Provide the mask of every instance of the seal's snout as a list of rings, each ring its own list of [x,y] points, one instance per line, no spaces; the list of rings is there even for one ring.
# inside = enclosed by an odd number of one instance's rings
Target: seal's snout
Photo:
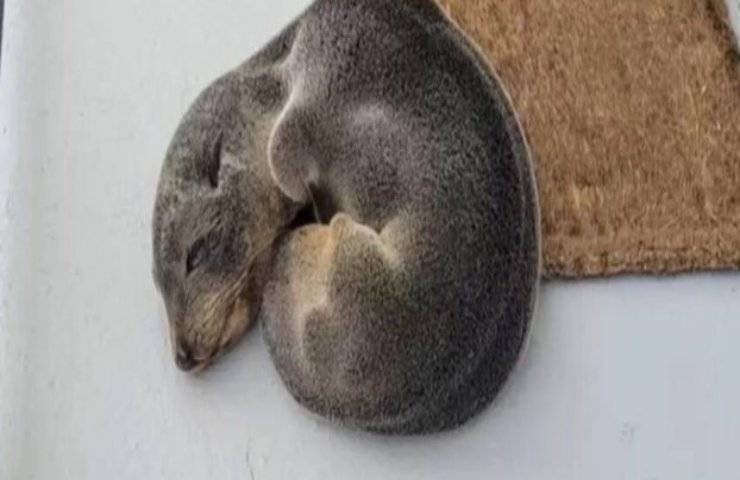
[[[197,364],[190,350],[181,346],[177,350],[175,357],[176,365],[183,371],[190,371],[194,369]]]

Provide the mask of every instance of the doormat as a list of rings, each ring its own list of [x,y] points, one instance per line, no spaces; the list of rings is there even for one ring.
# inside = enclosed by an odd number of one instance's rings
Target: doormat
[[[542,218],[544,273],[551,277],[576,277],[641,272],[663,273],[740,267],[740,58],[733,49],[723,11],[712,0],[483,0],[440,0],[443,9],[470,35],[491,61],[509,91],[529,140],[536,166]]]

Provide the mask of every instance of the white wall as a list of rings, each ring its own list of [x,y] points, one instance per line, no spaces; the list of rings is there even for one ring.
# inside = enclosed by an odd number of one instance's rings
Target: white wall
[[[8,0],[0,95],[0,479],[97,478],[415,479],[484,478],[525,479],[737,479],[740,447],[740,274],[728,274],[545,284],[528,354],[498,404],[464,428],[450,434],[418,438],[387,438],[344,430],[306,413],[291,400],[277,377],[256,331],[220,364],[196,378],[177,372],[166,347],[162,307],[150,276],[150,216],[160,162],[172,132],[191,99],[214,77],[248,56],[305,6],[303,1],[195,0]]]

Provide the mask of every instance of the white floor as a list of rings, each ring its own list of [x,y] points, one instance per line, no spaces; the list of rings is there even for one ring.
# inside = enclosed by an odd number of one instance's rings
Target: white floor
[[[165,344],[163,309],[150,276],[150,215],[160,163],[169,139],[186,106],[210,79],[250,55],[305,5],[305,1],[194,0],[11,0],[7,2],[0,90],[0,479],[203,478],[306,479],[549,479],[726,480],[740,478],[740,273],[544,284],[534,334],[525,359],[495,407],[461,430],[429,438],[388,438],[346,431],[307,414],[292,401],[276,376],[257,331],[213,369],[196,378],[177,372]]]

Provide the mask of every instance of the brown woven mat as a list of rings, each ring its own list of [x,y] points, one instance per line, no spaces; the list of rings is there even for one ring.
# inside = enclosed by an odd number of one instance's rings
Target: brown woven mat
[[[582,276],[637,272],[673,272],[686,270],[740,267],[740,62],[733,50],[719,12],[706,0],[440,0],[441,5],[481,47],[496,68],[512,96],[535,157],[542,212],[543,248],[546,275],[555,276]]]

